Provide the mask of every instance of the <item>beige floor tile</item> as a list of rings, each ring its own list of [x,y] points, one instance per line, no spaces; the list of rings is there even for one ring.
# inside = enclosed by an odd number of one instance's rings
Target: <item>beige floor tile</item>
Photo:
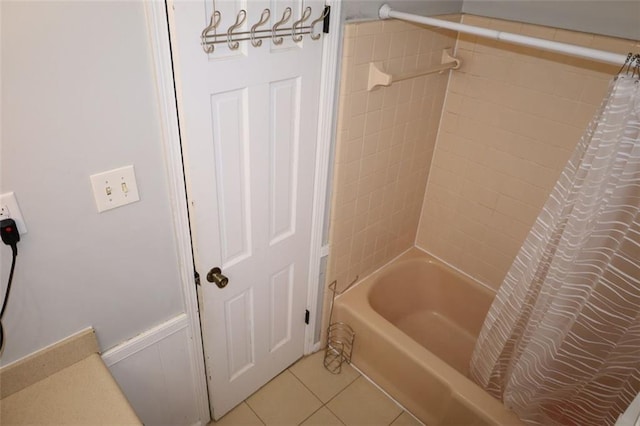
[[[350,385],[326,405],[340,420],[348,426],[355,425],[389,425],[403,410],[363,377],[359,377]]]
[[[260,418],[266,425],[297,425],[308,417],[318,409],[322,404],[318,398],[313,395],[292,373],[286,370],[246,400],[247,403],[251,408]]]
[[[407,412],[402,412],[402,414],[395,419],[391,425],[392,426],[423,426],[423,424]]]
[[[310,426],[314,425],[319,426],[343,426],[343,423],[329,410],[325,407],[323,407],[317,411],[310,417],[306,421],[302,423],[302,426]]]
[[[223,426],[240,426],[238,425],[254,426],[265,425],[256,415],[247,404],[243,402],[228,413],[216,422],[212,422],[208,425]]]
[[[332,374],[323,367],[324,351],[322,350],[299,361],[288,369],[308,388],[324,403],[326,403],[355,380],[359,377],[359,373],[346,363],[342,365],[342,370],[340,374]]]

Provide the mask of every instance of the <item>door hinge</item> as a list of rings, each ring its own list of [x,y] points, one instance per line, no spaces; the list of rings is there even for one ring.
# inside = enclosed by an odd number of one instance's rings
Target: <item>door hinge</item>
[[[307,324],[308,326],[310,319],[310,312],[307,308],[307,310],[305,310],[305,324]]]
[[[194,271],[194,280],[196,285],[200,285],[201,284],[200,277],[199,273],[196,271]]]
[[[323,23],[323,33],[328,34],[329,32],[330,24],[330,20],[331,6],[325,6],[324,13],[325,13]]]

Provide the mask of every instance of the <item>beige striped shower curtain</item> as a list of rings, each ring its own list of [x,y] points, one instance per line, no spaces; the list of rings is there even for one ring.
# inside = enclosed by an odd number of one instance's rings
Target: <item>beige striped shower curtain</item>
[[[471,377],[491,394],[500,399],[526,423],[539,424],[601,425],[614,423],[640,390],[640,85],[635,77],[621,74],[611,84],[607,97],[583,136],[509,270],[483,325],[471,362]]]

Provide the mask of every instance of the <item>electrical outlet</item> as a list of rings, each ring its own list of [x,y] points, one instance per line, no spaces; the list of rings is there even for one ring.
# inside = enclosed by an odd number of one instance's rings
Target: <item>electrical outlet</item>
[[[27,229],[21,212],[14,193],[9,191],[8,193],[0,194],[0,220],[9,218],[13,219],[16,223],[19,233],[23,234],[27,233]]]
[[[133,165],[120,168],[96,174],[90,176],[91,183],[97,208],[99,212],[101,212],[125,205],[139,200],[139,195]]]

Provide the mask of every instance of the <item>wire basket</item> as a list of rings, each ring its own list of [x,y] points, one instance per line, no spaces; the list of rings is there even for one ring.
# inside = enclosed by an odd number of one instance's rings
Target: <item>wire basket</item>
[[[358,279],[358,276],[343,292],[338,292],[336,288],[338,281],[333,281],[328,287],[333,293],[331,304],[329,319],[329,325],[327,329],[327,345],[325,349],[324,362],[324,367],[330,372],[334,374],[339,374],[342,370],[342,366],[344,362],[350,363],[353,349],[353,344],[355,337],[355,333],[351,327],[347,324],[342,322],[332,322],[333,309],[335,298],[351,287]]]
[[[341,373],[343,362],[351,363],[353,344],[355,334],[352,328],[346,324],[341,322],[331,323],[328,329],[328,336],[327,345],[325,349],[324,362],[324,367],[333,374],[337,374]]]

